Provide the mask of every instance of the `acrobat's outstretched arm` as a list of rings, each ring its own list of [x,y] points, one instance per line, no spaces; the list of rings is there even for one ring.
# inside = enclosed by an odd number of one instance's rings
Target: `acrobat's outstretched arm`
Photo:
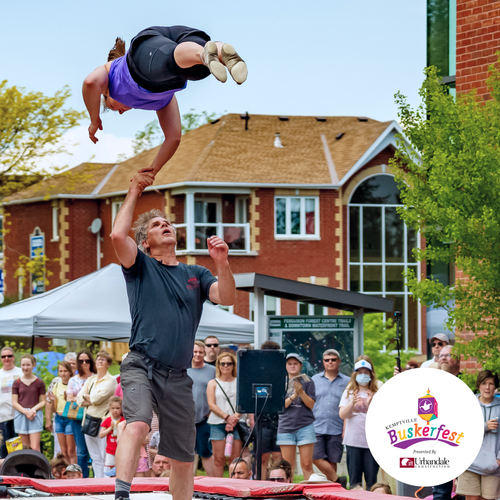
[[[159,150],[150,167],[153,169],[153,174],[155,177],[158,172],[168,161],[175,153],[180,143],[182,131],[180,115],[177,101],[175,95],[167,106],[157,112],[160,125],[164,135],[164,141]]]
[[[89,127],[89,136],[94,144],[99,141],[95,135],[98,130],[102,130],[102,124],[99,113],[99,109],[101,97],[107,90],[109,81],[108,72],[105,66],[100,66],[84,79],[82,93],[86,107],[90,116],[91,123]]]

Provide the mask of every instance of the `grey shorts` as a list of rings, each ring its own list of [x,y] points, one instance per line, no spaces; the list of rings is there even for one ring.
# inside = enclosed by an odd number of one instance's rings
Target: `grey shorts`
[[[187,371],[174,371],[156,363],[138,352],[132,351],[121,364],[121,384],[123,391],[123,414],[126,420],[127,424],[138,421],[144,422],[150,425],[153,409],[159,418],[159,429],[161,437],[158,453],[169,458],[183,462],[193,462],[196,432],[195,427],[195,408],[192,393],[192,379],[187,375]]]

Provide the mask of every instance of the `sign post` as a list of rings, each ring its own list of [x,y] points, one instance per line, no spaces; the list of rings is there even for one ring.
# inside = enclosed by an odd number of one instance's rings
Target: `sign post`
[[[30,237],[30,259],[41,258],[45,255],[45,236],[38,226],[36,227]],[[45,269],[41,272],[36,274],[32,273],[30,275],[30,282],[31,294],[34,295],[45,292]]]

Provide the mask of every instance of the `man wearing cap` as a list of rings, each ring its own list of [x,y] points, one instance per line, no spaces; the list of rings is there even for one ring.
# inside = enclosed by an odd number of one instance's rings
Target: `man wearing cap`
[[[318,468],[329,480],[334,482],[338,480],[337,472],[337,464],[341,462],[343,450],[342,440],[343,422],[339,415],[339,403],[350,378],[339,372],[341,362],[339,352],[333,349],[328,349],[323,354],[323,363],[324,371],[311,377],[315,384],[316,398],[316,403],[313,409],[315,420],[314,424],[316,435],[316,442],[314,448],[313,462]]]
[[[449,345],[449,340],[448,336],[443,333],[436,333],[430,340],[431,347],[433,356],[434,357],[422,363],[421,368],[425,368],[429,367],[433,363],[438,362],[440,353],[444,346]]]

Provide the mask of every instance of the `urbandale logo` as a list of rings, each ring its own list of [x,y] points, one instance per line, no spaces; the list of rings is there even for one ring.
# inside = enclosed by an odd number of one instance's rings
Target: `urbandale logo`
[[[391,445],[397,448],[406,449],[417,443],[425,441],[439,441],[454,447],[461,445],[460,439],[464,438],[464,433],[446,428],[445,423],[438,426],[430,426],[430,422],[438,418],[438,404],[435,398],[430,395],[429,388],[426,395],[418,399],[418,416],[422,418],[426,422],[425,426],[420,426],[416,423],[402,430],[389,429],[387,433],[390,439]],[[399,467],[403,467],[402,462]]]
[[[412,457],[407,457],[405,458],[400,458],[400,468],[414,468],[415,465],[414,460]]]

